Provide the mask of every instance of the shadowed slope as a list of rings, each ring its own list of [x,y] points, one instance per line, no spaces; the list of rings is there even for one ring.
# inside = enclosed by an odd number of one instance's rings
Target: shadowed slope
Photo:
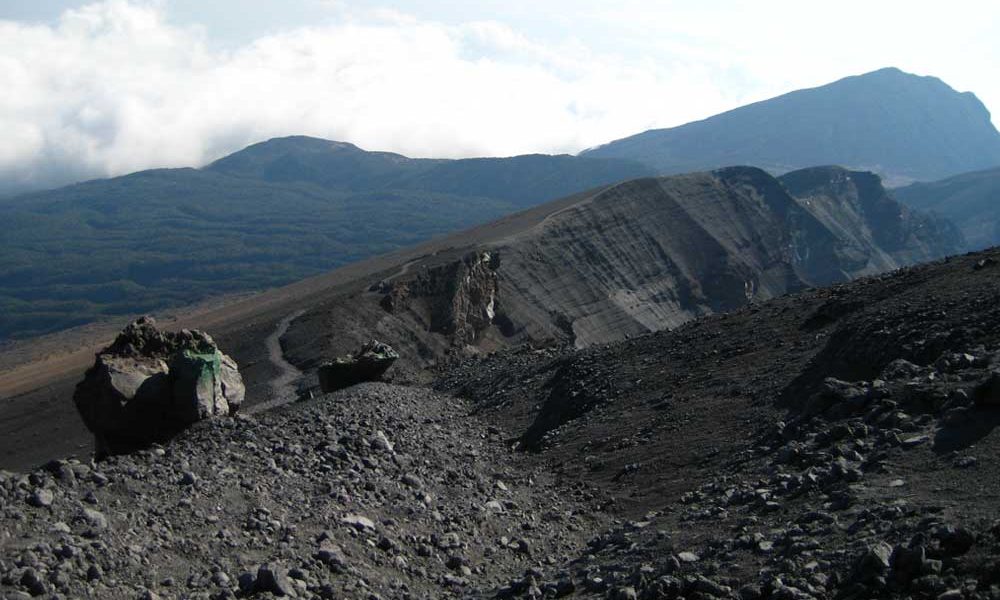
[[[967,239],[970,249],[979,249],[1000,244],[1000,167],[992,169],[963,174],[935,182],[915,184],[893,190],[895,197],[902,203],[919,210],[930,211],[945,217],[957,225]]]

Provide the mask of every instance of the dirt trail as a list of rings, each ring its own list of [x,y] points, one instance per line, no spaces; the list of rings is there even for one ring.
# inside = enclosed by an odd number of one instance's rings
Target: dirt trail
[[[292,402],[297,398],[297,393],[293,382],[303,375],[297,368],[285,359],[280,341],[282,336],[286,333],[292,321],[302,315],[306,311],[298,310],[284,317],[277,325],[274,331],[266,340],[268,359],[279,372],[270,382],[271,392],[271,400],[253,405],[246,411],[250,414],[257,413]]]

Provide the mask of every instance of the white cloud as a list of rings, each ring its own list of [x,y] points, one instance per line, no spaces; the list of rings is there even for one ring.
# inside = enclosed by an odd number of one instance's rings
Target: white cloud
[[[329,18],[313,26],[280,30],[234,48],[213,44],[205,27],[176,25],[168,19],[169,1],[108,0],[66,12],[51,26],[0,20],[0,190],[121,174],[143,168],[198,165],[273,135],[307,134],[415,156],[465,156],[571,152],[654,127],[675,125],[774,94],[889,65],[940,76],[962,90],[979,85],[997,58],[994,39],[997,10],[983,12],[959,32],[952,15],[891,2],[843,7],[819,14],[796,1],[778,0],[765,12],[755,3],[707,1],[696,4],[623,0],[612,4],[595,0],[524,4],[511,0],[508,16],[515,21],[537,10],[538,20],[557,24],[556,31],[516,26],[487,17],[502,4],[478,12],[466,6],[461,20],[446,22],[419,10],[356,9],[341,1],[311,0],[329,8]],[[993,89],[974,89],[989,103]]]
[[[0,97],[0,179],[17,184],[60,183],[89,176],[109,176],[151,167],[198,165],[263,138],[299,133],[349,141],[366,148],[395,151],[414,156],[508,155],[532,152],[572,152],[652,126],[668,114],[677,122],[727,106],[726,99],[708,82],[681,69],[664,70],[654,65],[629,64],[613,56],[591,56],[582,47],[556,48],[535,43],[502,23],[483,21],[451,26],[384,11],[342,19],[332,26],[299,28],[264,37],[237,49],[211,50],[203,29],[172,26],[159,6],[111,0],[64,13],[54,26],[32,26],[0,21],[0,88],[9,91]]]

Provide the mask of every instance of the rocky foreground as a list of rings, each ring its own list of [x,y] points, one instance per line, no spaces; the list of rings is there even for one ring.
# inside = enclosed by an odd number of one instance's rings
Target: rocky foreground
[[[506,446],[501,431],[469,417],[465,402],[419,389],[367,384],[270,414],[204,422],[170,445],[94,464],[58,461],[27,475],[4,473],[0,479],[2,510],[0,577],[5,597],[45,596],[112,598],[174,597],[219,598],[247,595],[333,598],[350,597],[378,598],[488,595],[528,569],[543,569],[555,575],[591,535],[609,521],[599,496],[583,486],[568,493]]]
[[[618,599],[1000,598],[1000,433],[1000,253],[994,251],[792,296],[648,336],[586,350],[521,347],[452,367],[438,378],[438,391],[380,383],[357,386],[267,413],[202,422],[169,444],[97,463],[55,462],[30,473],[0,475],[0,593],[7,597],[181,598],[270,597],[335,598],[546,597],[585,596]]]

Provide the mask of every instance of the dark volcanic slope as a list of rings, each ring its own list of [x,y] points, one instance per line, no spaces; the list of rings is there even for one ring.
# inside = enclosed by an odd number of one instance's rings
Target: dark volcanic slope
[[[394,154],[362,151],[353,145],[295,136],[260,143],[202,169],[154,170],[1,200],[0,217],[6,225],[0,233],[0,340],[42,334],[107,317],[187,305],[211,296],[264,289],[308,277],[357,260],[409,246],[438,235],[459,230],[547,201],[597,186],[651,174],[650,168],[631,161],[540,155],[455,161],[411,159]]]
[[[542,561],[563,561],[579,550],[589,535],[610,520],[601,510],[602,496],[582,485],[571,492],[555,485],[552,476],[505,447],[499,430],[468,417],[464,402],[418,389],[369,384],[273,414],[207,423],[164,448],[96,464],[62,462],[24,478],[0,471],[0,569],[0,596],[21,589],[34,595],[59,593],[67,597],[119,598],[154,597],[235,597],[249,576],[251,592],[259,564],[268,564],[277,577],[258,583],[258,597],[291,596],[310,598],[423,598],[483,596]]]
[[[648,131],[586,151],[585,156],[617,157],[642,161],[667,174],[744,164],[755,165],[778,173],[819,164],[835,164],[878,172],[892,181],[930,180],[1000,164],[1000,137],[982,103],[971,93],[958,93],[937,78],[916,76],[891,68],[844,79],[817,88],[801,90],[674,128]]]
[[[734,597],[739,586],[750,585],[743,598],[930,597],[964,587],[968,598],[990,598],[1000,554],[996,454],[1000,449],[1000,388],[996,383],[1000,360],[1000,252],[995,250],[821,290],[814,290],[722,315],[703,318],[675,330],[579,351],[512,349],[449,371],[437,386],[469,398],[478,416],[520,434],[516,439],[568,481],[581,480],[604,487],[618,497],[619,511],[637,518],[657,511],[648,531],[626,528],[594,542],[577,569],[591,573],[617,571],[616,579],[652,597],[676,597],[685,590],[708,590],[706,597]],[[678,560],[664,556],[684,550],[694,553]]]
[[[415,159],[392,153],[365,151],[351,144],[301,136],[274,139],[254,145],[217,161],[206,167],[207,171],[273,182],[308,182],[330,189],[357,192],[387,190],[420,194],[442,194],[468,198],[501,200],[522,208],[606,184],[653,174],[650,168],[630,160],[534,154],[504,158],[440,159]]]
[[[0,474],[0,569],[0,592],[78,597],[231,597],[238,595],[335,598],[542,597],[760,599],[815,598],[996,598],[1000,537],[996,514],[1000,412],[1000,250],[781,298],[620,343],[581,350],[520,348],[454,367],[437,384],[462,397],[384,384],[362,386],[256,417],[209,422],[165,447],[95,465],[60,461],[26,475]]]
[[[917,209],[934,212],[943,216],[959,226],[972,250],[1000,244],[1000,167],[992,169],[963,174],[936,182],[914,184],[893,190],[894,195],[900,202]]]
[[[894,360],[902,358],[922,365],[933,364],[942,354],[976,349],[978,357],[1000,350],[1000,251],[996,249],[826,288],[813,289],[719,315],[707,316],[674,329],[580,350],[535,350],[519,347],[469,361],[448,371],[437,387],[469,397],[480,410],[492,414],[510,429],[525,432],[520,441],[577,470],[584,464],[570,459],[600,440],[625,436],[631,440],[602,449],[601,479],[611,480],[627,463],[668,460],[673,466],[723,463],[735,455],[727,451],[747,442],[746,433],[797,415],[825,377],[873,380]],[[623,479],[620,485],[641,497],[657,498],[679,482],[669,470],[656,468],[652,475]]]

